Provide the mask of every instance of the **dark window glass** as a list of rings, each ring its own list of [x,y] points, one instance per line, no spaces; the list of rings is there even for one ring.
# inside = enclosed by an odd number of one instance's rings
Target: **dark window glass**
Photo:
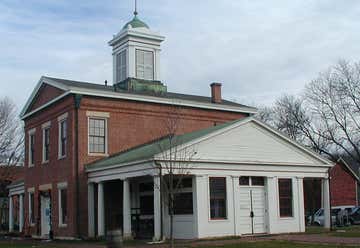
[[[154,200],[153,195],[148,195],[144,196],[140,196],[140,213],[143,215],[150,215],[154,214]]]
[[[151,191],[152,193],[153,189],[153,183],[151,182],[147,182],[149,183],[140,183],[139,186],[139,192],[147,192]]]
[[[226,178],[210,178],[209,180],[210,194],[210,215],[211,219],[224,219],[227,217],[226,206]]]
[[[48,161],[49,160],[49,156],[50,140],[50,128],[46,128],[45,130],[44,128],[44,161]]]
[[[106,131],[105,124],[105,120],[103,119],[99,119],[91,118],[89,121],[89,152],[92,153],[105,153],[106,138],[105,131]]]
[[[239,179],[239,184],[243,186],[248,186],[249,184],[249,177],[245,176],[241,176]]]
[[[252,185],[255,186],[264,186],[264,177],[251,177]]]
[[[174,213],[175,215],[188,214],[193,214],[193,197],[192,192],[187,192],[185,193],[178,193],[174,194]]]
[[[291,217],[293,216],[293,212],[292,201],[293,203],[292,196],[292,180],[290,179],[279,179],[278,182],[279,193],[279,197],[280,217]]]
[[[35,223],[35,218],[34,207],[35,209],[34,200],[34,193],[30,193],[29,196],[30,200],[29,198],[30,210],[29,208],[30,216],[30,221],[31,225],[33,223]]]
[[[66,224],[67,222],[67,216],[68,218],[67,213],[67,191],[66,189],[62,189],[61,191],[60,189],[61,197],[61,212],[62,210],[61,214],[62,214],[61,218],[62,224]]]
[[[36,135],[32,134],[30,136],[30,150],[29,148],[30,156],[30,164],[33,165],[34,163],[35,146],[35,136]]]
[[[67,122],[66,120],[62,120],[60,124],[60,156],[63,157],[66,155],[66,151],[67,137]]]

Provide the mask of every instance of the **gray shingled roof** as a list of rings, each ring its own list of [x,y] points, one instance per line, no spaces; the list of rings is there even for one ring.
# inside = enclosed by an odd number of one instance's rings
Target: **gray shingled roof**
[[[201,96],[195,95],[183,94],[171,92],[167,92],[162,94],[142,93],[135,92],[121,91],[117,90],[116,92],[123,93],[127,93],[137,95],[144,95],[157,97],[162,98],[171,99],[186,100],[198,102],[203,103],[211,103],[211,97]],[[76,87],[80,88],[114,92],[114,87],[111,85],[105,86],[104,84],[100,84],[87,82],[76,81],[72,80],[62,79],[50,77],[44,77],[45,82],[47,78],[53,81],[55,81],[66,86],[72,87]],[[216,104],[247,108],[252,108],[256,110],[255,108],[241,104],[231,101],[225,100],[223,99],[221,103],[216,103]]]
[[[228,122],[217,126],[213,126],[209,128],[196,131],[176,136],[172,140],[172,144],[170,147],[170,139],[167,137],[145,144],[138,146],[128,150],[94,162],[85,166],[89,169],[105,168],[110,166],[124,164],[132,162],[144,160],[148,159],[152,159],[155,155],[167,150],[169,148],[184,144],[191,141],[204,136],[221,129],[229,126],[241,120],[236,120],[234,121]],[[241,119],[242,121],[245,119]]]

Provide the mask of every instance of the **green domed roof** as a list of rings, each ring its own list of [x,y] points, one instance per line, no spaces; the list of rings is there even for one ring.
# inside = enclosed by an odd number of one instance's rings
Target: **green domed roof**
[[[133,19],[124,25],[123,30],[127,28],[129,24],[133,28],[145,28],[149,29],[149,26],[138,18],[136,14]]]

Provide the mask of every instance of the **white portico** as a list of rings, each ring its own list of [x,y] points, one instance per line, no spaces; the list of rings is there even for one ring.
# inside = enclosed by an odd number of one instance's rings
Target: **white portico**
[[[12,232],[17,231],[21,232],[23,231],[24,223],[24,182],[22,181],[16,181],[14,182],[8,186],[9,192],[9,232]],[[14,216],[17,216],[18,226],[18,230],[14,230]],[[13,212],[16,208],[18,211],[18,213]],[[15,204],[17,204],[17,206],[15,209]]]
[[[186,151],[193,153],[190,160],[177,161],[174,170],[183,174],[186,165],[186,182],[175,198],[174,234],[176,238],[199,238],[264,233],[305,232],[303,185],[303,178],[318,178],[323,180],[323,199],[327,220],[324,227],[330,227],[330,211],[328,169],[332,167],[332,163],[298,144],[254,118],[248,118],[176,137],[176,152]],[[153,225],[153,238],[169,237],[169,218],[168,211],[163,203],[160,188],[160,178],[168,173],[166,163],[173,159],[166,150],[159,150],[158,147],[166,147],[166,139],[151,143],[94,163],[87,167],[89,190],[89,235],[104,235],[106,227],[104,210],[109,202],[103,199],[103,185],[110,181],[121,180],[122,190],[118,190],[117,194],[122,196],[122,227],[125,236],[136,236],[137,231],[134,227],[139,221],[144,225]],[[94,230],[94,215],[98,218],[98,230]],[[94,200],[94,185],[97,185],[97,204]],[[150,187],[143,186],[145,182],[150,182]],[[99,213],[93,213],[95,204]],[[147,217],[154,224],[144,221]],[[152,204],[149,209],[149,198]]]

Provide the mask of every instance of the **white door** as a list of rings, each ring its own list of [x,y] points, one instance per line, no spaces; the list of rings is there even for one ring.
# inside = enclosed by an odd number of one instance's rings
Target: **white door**
[[[264,187],[240,186],[240,199],[239,197],[240,202],[239,207],[240,205],[239,216],[239,226],[241,234],[257,234],[266,232],[265,213],[265,194]]]
[[[50,198],[48,197],[41,196],[41,236],[43,237],[47,237],[49,236],[50,228],[50,216],[51,212],[50,205]]]

